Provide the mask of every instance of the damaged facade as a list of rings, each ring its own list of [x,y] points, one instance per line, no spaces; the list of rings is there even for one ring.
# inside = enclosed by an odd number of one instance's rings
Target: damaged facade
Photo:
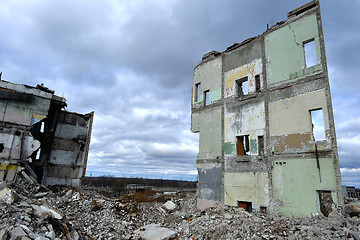
[[[55,95],[53,91],[41,85],[34,87],[12,83],[0,80],[0,181],[5,181],[9,182],[13,181],[17,173],[24,175],[31,182],[36,182],[46,185],[63,185],[78,186],[85,173],[87,161],[93,118],[93,112],[84,115],[63,110],[67,106],[65,98]]]
[[[331,99],[319,2],[315,0],[288,13],[288,19],[277,24],[260,35],[235,44],[223,52],[213,51],[204,55],[201,62],[195,67],[193,79],[192,110],[192,120],[191,131],[199,133],[199,151],[196,163],[198,171],[198,207],[202,209],[222,203],[226,205],[242,207],[249,210],[278,213],[285,215],[306,216],[320,212],[325,215],[342,205],[341,180]]]

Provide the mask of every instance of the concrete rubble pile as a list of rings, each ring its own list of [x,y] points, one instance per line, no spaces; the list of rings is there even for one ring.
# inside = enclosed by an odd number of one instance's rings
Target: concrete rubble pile
[[[47,239],[168,239],[360,239],[359,228],[359,214],[354,207],[348,207],[345,217],[332,211],[329,217],[319,215],[308,218],[285,217],[245,212],[241,208],[221,207],[212,208],[201,211],[196,209],[196,194],[192,192],[158,196],[162,193],[154,193],[143,197],[143,201],[133,201],[130,197],[110,198],[105,197],[92,190],[54,187],[48,188],[39,185],[36,190],[18,182],[9,186],[0,182],[0,240],[11,239],[34,239],[38,240]],[[350,202],[349,205],[357,205]]]

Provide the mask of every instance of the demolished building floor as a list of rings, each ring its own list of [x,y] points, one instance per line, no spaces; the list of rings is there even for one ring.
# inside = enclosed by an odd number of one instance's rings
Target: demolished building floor
[[[332,211],[328,218],[319,213],[309,218],[289,217],[260,213],[249,213],[240,208],[218,206],[204,210],[197,210],[195,191],[168,193],[149,191],[141,193],[136,193],[116,198],[105,197],[93,190],[85,190],[67,187],[61,188],[55,187],[47,188],[43,186],[28,184],[25,179],[20,178],[10,186],[6,186],[3,182],[0,191],[0,239],[4,240],[11,239],[104,239],[359,239],[359,212],[360,206],[359,202],[349,206],[350,211],[346,216]]]
[[[0,80],[0,181],[12,182],[16,176],[17,173],[21,172],[34,181],[46,186],[59,184],[73,186],[79,186],[85,174],[87,162],[92,126],[94,113],[82,114],[70,112],[64,110],[67,105],[65,98],[55,95],[54,91],[47,88],[41,84],[34,87],[23,84],[17,84]],[[17,169],[25,168],[26,172]]]

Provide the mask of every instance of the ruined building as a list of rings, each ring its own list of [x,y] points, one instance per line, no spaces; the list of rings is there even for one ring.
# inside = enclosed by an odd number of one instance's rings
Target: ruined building
[[[341,180],[326,58],[319,2],[314,0],[288,13],[286,21],[279,22],[262,34],[231,46],[223,52],[213,51],[204,55],[201,62],[195,67],[193,79],[191,130],[199,133],[199,151],[196,162],[198,173],[198,207],[202,209],[222,203],[229,206],[239,206],[251,211],[269,212],[297,216],[308,216],[320,212],[326,215],[333,210],[342,206]]]
[[[78,186],[85,173],[89,147],[93,117],[93,112],[84,115],[63,110],[67,105],[65,99],[54,94],[53,91],[41,85],[34,87],[12,83],[0,80],[0,182],[3,181],[11,182],[20,174],[24,175],[30,182],[36,182],[46,185],[65,185]]]

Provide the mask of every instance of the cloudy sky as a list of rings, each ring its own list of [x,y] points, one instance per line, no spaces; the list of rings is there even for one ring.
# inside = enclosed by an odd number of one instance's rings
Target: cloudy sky
[[[260,34],[266,30],[266,24],[272,25],[287,18],[285,14],[308,1],[262,0],[257,1],[231,0],[149,0],[143,1],[131,0],[1,0],[0,5],[0,67],[4,80],[32,85],[42,83],[68,100],[68,110],[82,113],[96,111],[88,165],[87,175],[104,175],[150,177],[168,179],[196,180],[195,160],[198,150],[198,135],[190,132],[190,105],[193,69],[204,54],[212,50],[222,51],[232,44]],[[360,80],[357,73],[360,53],[360,1],[354,0],[341,1],[323,0],[321,6],[332,94],[343,184],[360,186],[360,93]]]

